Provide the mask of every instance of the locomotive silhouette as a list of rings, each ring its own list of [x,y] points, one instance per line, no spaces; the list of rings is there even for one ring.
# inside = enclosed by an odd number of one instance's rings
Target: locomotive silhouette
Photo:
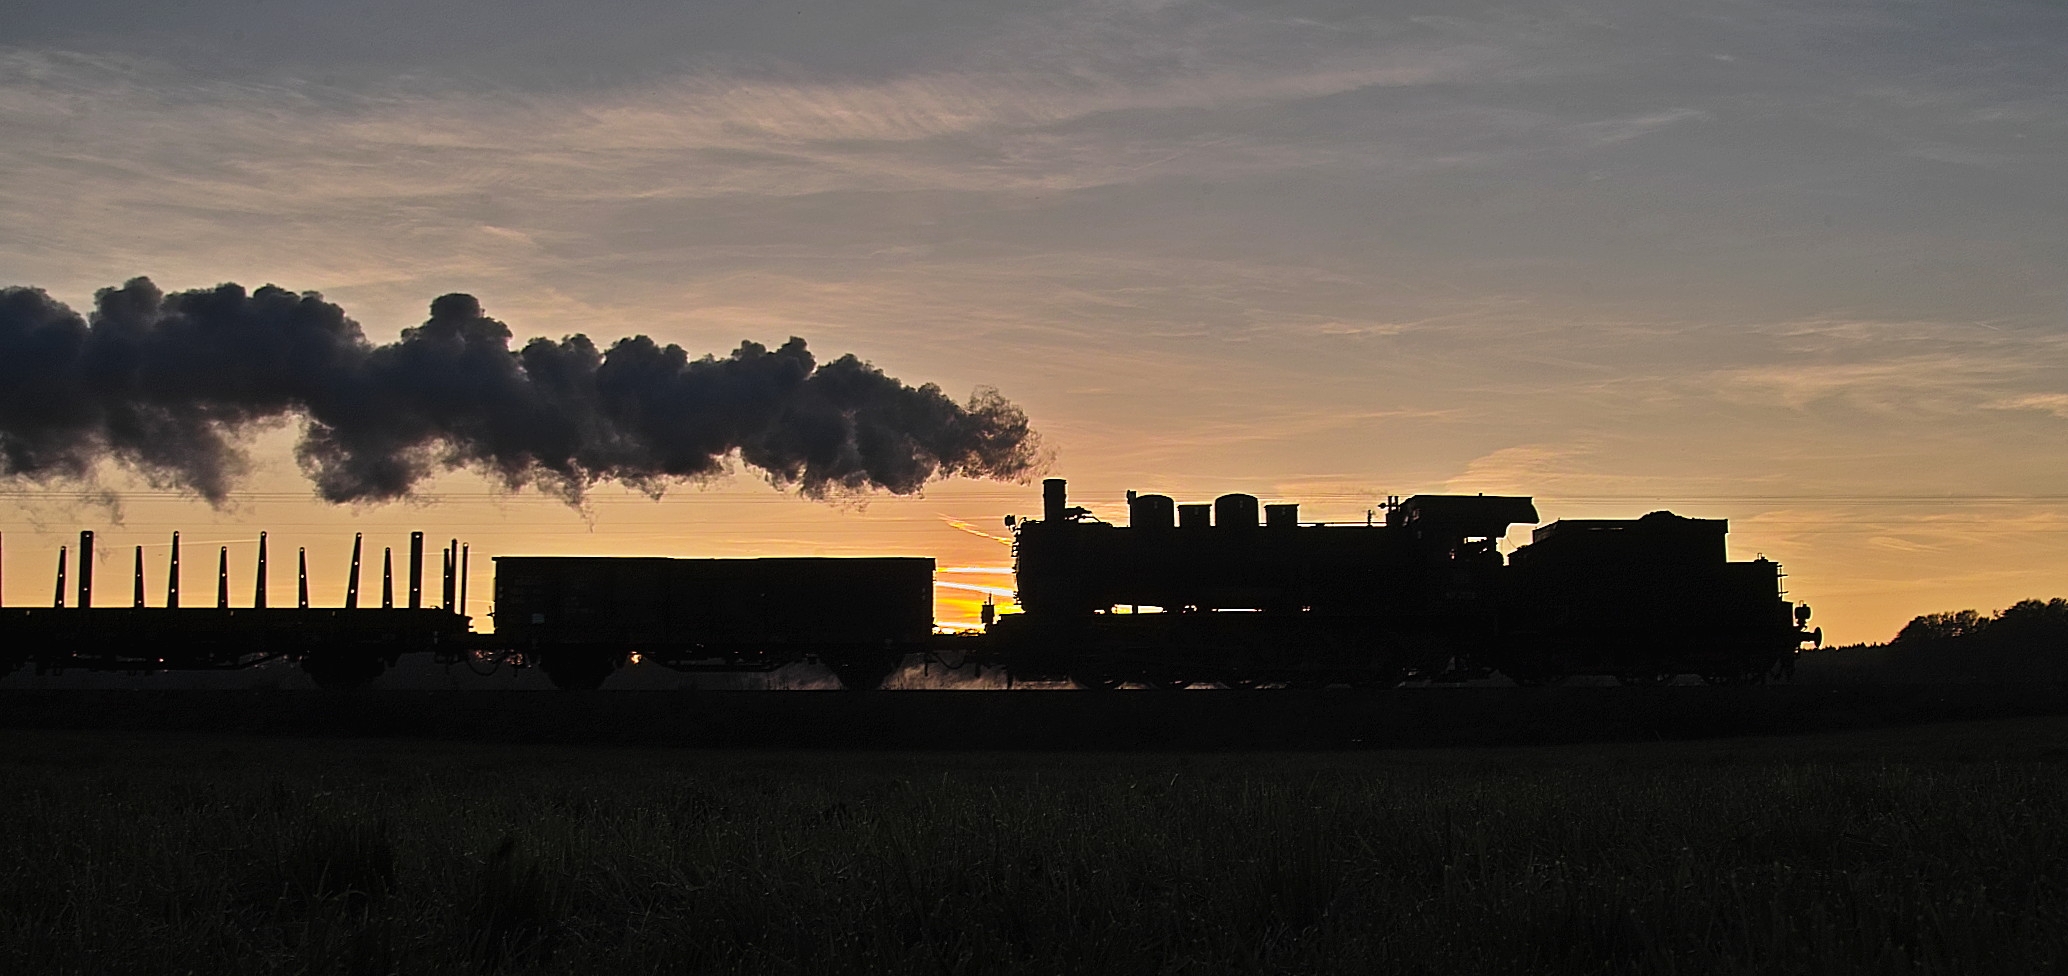
[[[1223,495],[1210,505],[1177,505],[1167,496],[1130,494],[1128,526],[1109,525],[1068,504],[1065,481],[1050,479],[1040,520],[1014,521],[1020,613],[992,623],[996,656],[1016,678],[1067,678],[1090,688],[1133,682],[1173,686],[1195,684],[1389,687],[1411,679],[1464,680],[1500,673],[1529,686],[1577,675],[1608,675],[1630,684],[1655,684],[1689,673],[1716,684],[1754,683],[1784,671],[1803,643],[1821,640],[1803,629],[1810,612],[1783,599],[1778,565],[1766,559],[1730,562],[1725,551],[1726,522],[1657,512],[1628,520],[1566,520],[1538,528],[1531,542],[1504,560],[1495,545],[1513,524],[1539,521],[1530,497],[1423,494],[1387,502],[1383,523],[1301,523],[1296,505],[1263,505],[1250,495]]]

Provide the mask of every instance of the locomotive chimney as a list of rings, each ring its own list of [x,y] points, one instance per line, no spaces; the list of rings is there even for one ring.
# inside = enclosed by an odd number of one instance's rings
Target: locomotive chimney
[[[145,584],[143,550],[142,545],[136,545],[135,550],[133,607],[140,608],[145,607]]]
[[[392,547],[384,547],[382,593],[382,609],[393,609],[393,589]]]
[[[423,545],[423,532],[414,530],[411,534],[408,573],[409,571],[408,609],[420,609],[422,605]]]
[[[1044,520],[1050,522],[1059,522],[1064,520],[1067,507],[1067,483],[1065,479],[1057,478],[1050,478],[1043,481]]]
[[[360,533],[355,533],[350,566],[345,604],[345,609],[357,609],[359,590],[362,536]]]
[[[229,577],[227,553],[227,545],[220,548],[219,557],[218,586],[218,609],[226,609],[230,606],[229,597]]]
[[[166,607],[178,609],[180,603],[180,553],[179,532],[175,531],[172,536],[169,560]]]
[[[267,608],[267,533],[262,531],[259,537],[255,586],[253,606],[259,609]]]
[[[298,609],[307,609],[309,605],[306,547],[299,547],[298,552],[298,596],[297,605]]]
[[[57,608],[63,608],[65,604],[66,574],[67,564],[67,547],[61,546],[58,560],[55,593],[53,606]]]
[[[92,575],[94,555],[94,533],[90,530],[83,530],[80,534],[80,549],[81,557],[79,561],[77,604],[80,608],[91,608]]]

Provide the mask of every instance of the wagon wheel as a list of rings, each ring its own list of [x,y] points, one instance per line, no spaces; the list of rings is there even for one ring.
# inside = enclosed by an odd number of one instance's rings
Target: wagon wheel
[[[1670,673],[1648,672],[1627,672],[1616,675],[1616,680],[1619,685],[1631,687],[1655,687],[1670,683],[1676,676]]]
[[[868,659],[844,661],[830,665],[830,669],[844,690],[853,691],[871,691],[879,689],[896,670],[901,661],[893,659]]]
[[[367,687],[384,672],[385,664],[377,655],[364,649],[345,647],[317,647],[301,658],[300,665],[318,687],[326,691],[349,691]]]
[[[1560,684],[1566,681],[1567,675],[1532,669],[1518,669],[1503,671],[1513,683],[1521,687],[1536,688]]]
[[[1714,686],[1747,686],[1763,684],[1766,676],[1764,670],[1736,672],[1704,673],[1700,676],[1703,683]]]
[[[1398,688],[1406,682],[1406,672],[1397,668],[1382,668],[1352,673],[1346,677],[1347,683],[1358,690],[1378,690]]]
[[[539,666],[553,685],[562,690],[596,690],[617,670],[619,661],[612,653],[592,649],[572,649],[542,654]]]

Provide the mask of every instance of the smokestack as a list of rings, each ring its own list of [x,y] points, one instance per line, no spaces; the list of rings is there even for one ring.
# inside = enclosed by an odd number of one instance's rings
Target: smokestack
[[[362,539],[361,534],[355,532],[345,602],[345,609],[357,609],[358,602],[361,560],[361,549]]]
[[[180,605],[180,534],[176,530],[172,535],[169,559],[167,596],[166,607],[177,609]]]
[[[83,530],[80,534],[80,547],[81,557],[79,561],[78,582],[78,596],[77,605],[81,608],[91,608],[92,574],[95,551],[94,546],[94,533],[90,530]]]
[[[135,550],[135,559],[133,607],[140,608],[145,606],[144,554],[142,545],[136,545]]]
[[[392,547],[384,547],[383,577],[382,584],[382,609],[393,609],[393,589]]]
[[[227,545],[220,548],[219,559],[218,584],[218,609],[226,609],[230,607],[229,586],[229,577],[227,553]]]
[[[0,606],[5,606],[4,587],[4,532],[0,532]]]
[[[1044,521],[1057,522],[1064,520],[1067,506],[1067,479],[1057,478],[1050,478],[1043,481]]]
[[[423,532],[413,531],[410,538],[408,608],[414,610],[422,607]]]
[[[466,613],[467,601],[467,583],[470,546],[463,544],[461,550],[459,586],[459,612],[463,617]]]
[[[258,543],[257,570],[253,604],[254,608],[263,609],[267,607],[267,532],[261,531]]]
[[[299,547],[298,552],[298,593],[297,608],[307,610],[309,605],[309,591],[307,569],[306,547]]]
[[[55,592],[53,606],[62,609],[65,605],[67,554],[67,548],[61,545],[58,561]]]

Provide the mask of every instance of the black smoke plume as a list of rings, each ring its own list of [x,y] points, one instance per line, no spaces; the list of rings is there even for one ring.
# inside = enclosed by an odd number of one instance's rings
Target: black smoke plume
[[[931,384],[911,388],[850,354],[820,365],[798,337],[772,349],[747,341],[724,358],[691,358],[682,348],[634,335],[601,350],[586,336],[532,340],[513,352],[511,331],[463,293],[432,301],[429,319],[390,344],[373,345],[338,305],[269,285],[250,292],[235,284],[165,295],[146,278],[100,291],[87,318],[33,288],[0,288],[0,476],[39,481],[86,478],[104,457],[136,470],[158,487],[186,489],[221,505],[248,464],[237,442],[246,430],[299,417],[306,423],[297,460],[322,497],[335,502],[400,499],[428,474],[456,467],[480,468],[513,488],[531,484],[578,503],[586,487],[614,480],[657,495],[671,483],[718,475],[734,454],[778,485],[818,498],[882,489],[903,495],[945,476],[1020,480],[1039,466],[1038,442],[1021,410],[987,388],[960,405]]]

